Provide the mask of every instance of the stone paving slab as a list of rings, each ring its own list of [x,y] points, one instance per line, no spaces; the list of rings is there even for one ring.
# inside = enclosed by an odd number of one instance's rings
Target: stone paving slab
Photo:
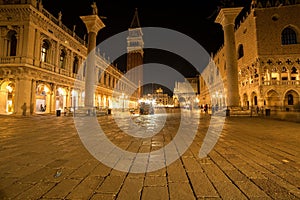
[[[255,117],[232,117],[226,118],[222,133],[216,145],[206,158],[199,159],[198,154],[211,119],[209,115],[201,115],[197,134],[192,143],[187,150],[180,158],[161,169],[152,172],[138,173],[129,173],[116,170],[103,164],[93,157],[85,147],[79,137],[72,117],[44,115],[30,117],[10,116],[0,116],[0,199],[107,199],[128,200],[201,199],[300,199],[300,123]],[[165,125],[159,133],[149,138],[137,138],[124,134],[114,119],[113,115],[101,116],[97,118],[107,137],[118,147],[134,153],[146,153],[157,150],[170,143],[176,135],[181,116],[168,114]],[[152,163],[161,162],[154,157],[148,157],[144,164],[145,168]],[[118,165],[134,163],[134,160],[121,159],[114,164]],[[160,121],[159,115],[152,115],[153,121]],[[129,128],[125,121],[121,128]],[[147,125],[149,118],[142,125]],[[173,153],[178,153],[175,147]]]

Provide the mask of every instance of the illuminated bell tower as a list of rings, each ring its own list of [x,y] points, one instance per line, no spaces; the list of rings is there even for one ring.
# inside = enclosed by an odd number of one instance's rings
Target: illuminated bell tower
[[[137,9],[135,9],[135,13],[129,29],[128,28],[129,34],[127,38],[127,71],[128,71],[138,66],[141,66],[142,66],[143,62],[143,54],[144,54],[143,50],[144,44],[142,36],[143,36],[142,29],[141,30]],[[129,79],[138,86],[138,91],[137,97],[140,98],[143,94],[142,88],[143,84],[143,72],[142,67],[140,67],[129,73],[130,74]]]

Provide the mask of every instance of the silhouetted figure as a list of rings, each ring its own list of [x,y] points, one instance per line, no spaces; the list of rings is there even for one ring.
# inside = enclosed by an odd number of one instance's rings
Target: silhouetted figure
[[[21,108],[22,110],[22,115],[25,116],[26,116],[27,105],[28,104],[24,103]]]

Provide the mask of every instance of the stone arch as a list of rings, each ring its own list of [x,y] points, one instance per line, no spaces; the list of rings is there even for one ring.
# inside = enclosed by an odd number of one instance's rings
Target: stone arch
[[[15,94],[15,83],[13,80],[5,79],[0,84],[0,113],[11,114],[14,112],[15,100],[14,98]]]
[[[283,105],[286,106],[294,106],[298,104],[299,104],[299,96],[300,96],[298,92],[293,89],[289,89],[284,93],[283,98]]]
[[[186,99],[182,96],[180,96],[178,100],[180,102],[178,103],[182,103],[186,102]]]
[[[276,107],[281,105],[280,97],[279,93],[275,90],[274,89],[270,89],[266,94],[266,106],[269,107]]]
[[[242,106],[247,108],[248,110],[249,108],[249,101],[248,96],[245,92],[242,96]]]
[[[36,112],[39,113],[49,113],[50,111],[51,93],[52,92],[51,89],[50,85],[46,83],[38,83],[36,87]]]
[[[251,106],[258,106],[258,96],[256,92],[254,90],[251,94]]]

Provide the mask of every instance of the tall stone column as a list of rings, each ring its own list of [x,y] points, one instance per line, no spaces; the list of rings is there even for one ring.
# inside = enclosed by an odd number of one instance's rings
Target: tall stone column
[[[31,96],[30,109],[30,113],[31,115],[36,112],[36,80],[32,79],[31,92]]]
[[[239,105],[239,98],[238,77],[237,56],[236,52],[235,35],[234,26],[235,28],[235,19],[242,9],[242,7],[238,7],[236,8],[222,8],[219,13],[215,21],[217,23],[221,24],[223,28],[224,34],[224,44],[225,52],[227,80],[227,106],[232,107],[238,107]]]
[[[47,105],[49,112],[52,113],[54,112],[55,114],[56,108],[56,97],[57,87],[56,83],[53,83],[51,94],[50,100],[50,104],[49,106]],[[47,110],[46,111],[47,113]]]
[[[14,110],[15,114],[20,115],[30,115],[30,109],[32,86],[32,82],[30,78],[24,76],[19,78],[16,81],[16,86],[15,101]]]
[[[99,17],[99,16],[94,13],[92,14],[94,15],[82,16],[80,17],[83,22],[85,23],[88,33],[88,49],[87,64],[85,80],[85,93],[84,106],[88,108],[92,108],[94,105],[95,79],[95,68],[96,64],[95,55],[96,42],[96,38],[98,31],[104,27],[105,27],[104,23],[103,23]]]

